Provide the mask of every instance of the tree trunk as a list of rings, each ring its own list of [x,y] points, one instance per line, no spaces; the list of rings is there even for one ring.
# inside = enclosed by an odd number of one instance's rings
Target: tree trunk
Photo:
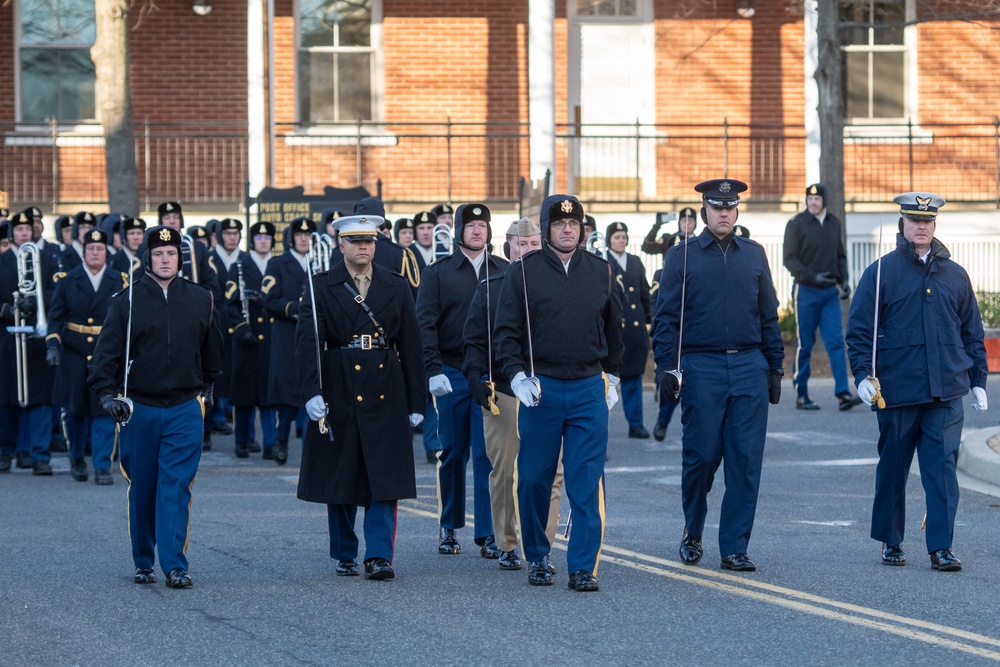
[[[843,222],[842,232],[846,238],[844,171],[844,112],[842,58],[840,47],[838,0],[817,0],[818,64],[815,75],[818,88],[818,106],[820,130],[820,179],[826,185],[828,194],[827,209]]]
[[[133,216],[140,215],[137,166],[135,156],[135,141],[132,117],[129,74],[130,64],[128,41],[128,0],[95,0],[96,22],[96,40],[91,52],[96,71],[98,104],[104,134],[108,203],[111,211]]]

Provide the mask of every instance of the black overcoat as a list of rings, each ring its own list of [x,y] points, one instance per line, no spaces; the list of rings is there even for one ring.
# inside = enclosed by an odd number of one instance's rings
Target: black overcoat
[[[232,348],[231,384],[228,389],[229,400],[234,406],[251,407],[268,406],[267,389],[271,340],[271,326],[268,315],[263,306],[261,287],[263,277],[257,265],[248,253],[244,253],[230,268],[226,289],[225,328],[233,331],[231,344]],[[249,309],[249,325],[243,315],[239,291],[239,265],[243,266],[243,273]],[[253,337],[248,339],[239,331],[243,327],[249,327]]]
[[[622,271],[621,266],[612,257],[609,261],[616,273],[616,280],[619,284],[623,298],[622,303],[623,325],[622,340],[624,348],[621,369],[621,377],[629,378],[643,375],[647,363],[650,341],[649,331],[647,327],[651,320],[650,297],[650,287],[645,274],[644,266],[639,258],[631,254],[626,254],[626,270]]]
[[[290,251],[269,260],[262,286],[263,304],[270,317],[271,339],[267,393],[267,405],[281,405],[301,407],[309,397],[300,397],[295,362],[295,330],[301,307],[301,299],[306,286],[307,274]]]
[[[376,334],[376,326],[344,286],[355,286],[343,262],[324,272],[314,278],[318,331],[323,348],[323,394],[330,408],[329,420],[335,441],[319,433],[316,422],[310,422],[305,436],[297,496],[304,501],[332,504],[368,505],[371,500],[392,500],[416,497],[412,439],[407,415],[424,412],[426,397],[426,383],[420,334],[408,282],[401,276],[374,264],[366,302],[391,345],[387,350],[340,349],[358,336]],[[320,393],[310,295],[307,290],[301,310],[297,334],[296,357],[303,396],[312,397]]]

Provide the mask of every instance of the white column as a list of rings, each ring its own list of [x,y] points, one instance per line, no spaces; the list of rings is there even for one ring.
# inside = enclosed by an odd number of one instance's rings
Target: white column
[[[804,0],[804,91],[805,95],[804,114],[804,125],[806,138],[805,153],[805,165],[806,183],[800,184],[803,189],[806,185],[820,181],[821,135],[818,106],[819,102],[818,88],[815,78],[818,62],[817,13],[816,0]]]
[[[266,143],[267,139],[266,110],[267,103],[264,58],[266,47],[263,34],[264,18],[264,0],[248,0],[247,11],[247,73],[248,177],[250,184],[250,195],[255,196],[266,185]]]
[[[534,180],[543,178],[546,170],[551,170],[553,182],[555,178],[555,83],[554,36],[555,0],[529,0],[528,33],[528,79],[529,113],[530,178]]]

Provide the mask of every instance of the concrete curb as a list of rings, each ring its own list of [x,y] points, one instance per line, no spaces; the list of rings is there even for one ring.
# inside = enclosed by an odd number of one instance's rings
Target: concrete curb
[[[958,470],[975,479],[995,486],[1000,487],[1000,455],[989,447],[987,441],[999,432],[996,427],[967,431],[964,435],[958,458]]]

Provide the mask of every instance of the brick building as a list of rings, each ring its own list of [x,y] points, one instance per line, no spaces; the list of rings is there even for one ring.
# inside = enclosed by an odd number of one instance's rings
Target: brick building
[[[803,184],[818,177],[818,140],[811,72],[815,62],[814,11],[795,0],[589,0],[444,3],[430,0],[193,0],[161,0],[152,12],[131,15],[132,97],[142,200],[152,205],[169,197],[206,210],[236,210],[249,187],[303,185],[308,193],[327,185],[383,187],[384,199],[405,209],[439,201],[480,199],[514,206],[519,178],[552,168],[557,188],[609,209],[672,207],[691,200],[691,183],[726,172],[751,183],[749,201],[772,208],[801,201]],[[852,209],[886,201],[903,188],[932,189],[954,202],[1000,206],[1000,183],[995,32],[1000,21],[919,21],[936,15],[935,0],[854,0],[842,3],[847,79],[846,197]],[[14,203],[70,210],[103,205],[106,184],[89,49],[94,40],[93,0],[12,0],[0,8],[0,185]]]

